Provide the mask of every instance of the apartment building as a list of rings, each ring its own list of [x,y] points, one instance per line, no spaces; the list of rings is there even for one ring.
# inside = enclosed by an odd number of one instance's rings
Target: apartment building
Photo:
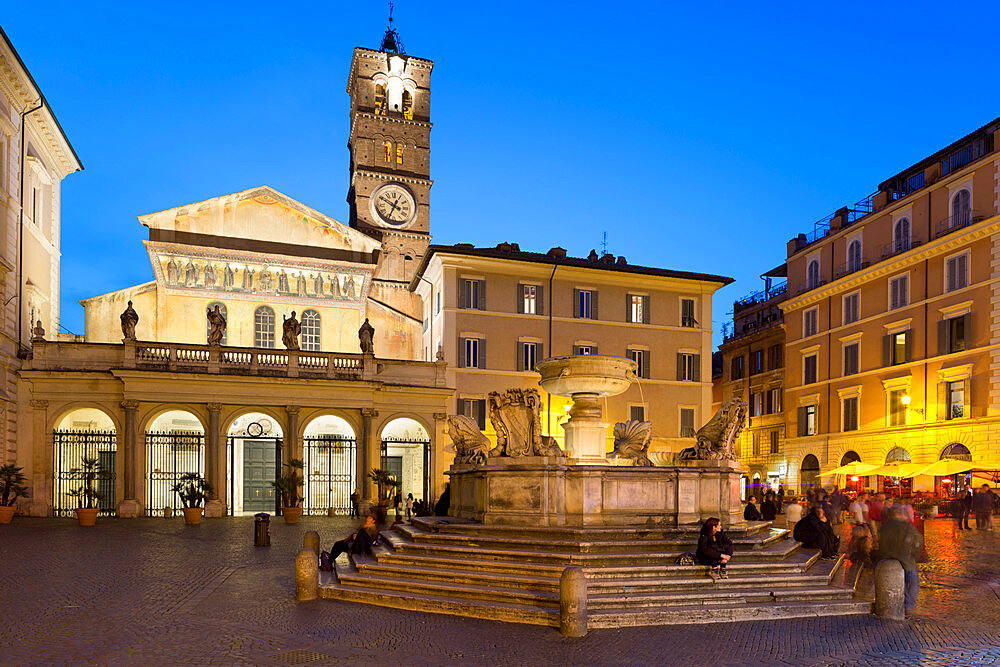
[[[542,253],[521,251],[517,244],[502,243],[493,248],[478,248],[468,244],[429,246],[411,284],[424,302],[423,334],[424,360],[442,358],[448,362],[449,385],[456,388],[455,411],[475,418],[486,434],[495,440],[495,433],[485,414],[487,393],[513,387],[537,387],[538,375],[533,370],[536,362],[549,357],[574,354],[600,354],[632,358],[639,366],[639,378],[626,393],[606,399],[605,408],[610,450],[611,427],[615,422],[636,419],[653,421],[653,449],[676,451],[691,444],[695,429],[711,416],[712,293],[732,280],[721,276],[630,265],[624,258],[591,253],[589,258],[569,258],[561,247]],[[562,439],[561,424],[571,403],[567,398],[546,396],[543,391],[542,432]]]
[[[803,488],[817,481],[816,473],[855,460],[879,465],[897,460],[928,464],[946,456],[983,461],[996,460],[1000,454],[1000,184],[1000,155],[996,150],[999,118],[885,181],[872,196],[817,223],[811,233],[797,235],[787,246],[788,297],[784,300],[786,414],[788,481]],[[929,478],[904,479],[881,477],[854,482],[888,490],[900,485],[926,490],[946,480]],[[961,485],[966,480],[954,478],[946,483]]]

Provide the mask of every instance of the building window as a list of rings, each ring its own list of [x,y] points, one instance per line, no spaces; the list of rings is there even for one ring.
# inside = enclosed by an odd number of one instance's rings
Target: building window
[[[947,409],[946,418],[950,420],[963,418],[965,414],[964,408],[965,402],[965,380],[946,382],[947,404]]]
[[[219,311],[223,318],[226,318],[228,322],[226,305],[220,302],[213,302],[208,305],[208,310],[211,311],[217,306],[219,307]],[[228,331],[228,326],[223,332],[222,338],[220,342],[221,345],[227,345]],[[206,336],[209,337],[212,330],[211,322],[206,322],[207,326]],[[28,322],[34,323],[35,317],[33,314]]]
[[[641,405],[631,405],[629,409],[629,419],[633,421],[645,421],[645,406]]]
[[[860,240],[854,240],[849,245],[847,253],[847,272],[853,272],[858,270],[861,268],[862,258],[862,245]]]
[[[818,308],[814,308],[804,311],[803,328],[803,337],[807,337],[815,335],[818,331]]]
[[[952,197],[952,222],[951,227],[960,227],[970,224],[972,215],[971,206],[971,195],[970,191],[966,189],[962,189]]]
[[[888,394],[888,426],[901,426],[906,424],[906,407],[903,402],[903,396],[907,393],[903,388],[896,390],[890,390]]]
[[[762,415],[763,407],[762,393],[756,392],[750,394],[750,416],[755,417]]]
[[[843,416],[842,431],[851,431],[858,430],[858,397],[854,396],[843,399]]]
[[[967,342],[966,338],[967,334],[971,332],[969,324],[970,314],[964,314],[964,315],[943,320],[939,324],[939,354],[946,354],[964,351],[967,349]]]
[[[697,327],[698,323],[695,317],[695,299],[681,299],[681,326],[693,328]]]
[[[261,306],[256,309],[254,319],[254,346],[260,348],[274,348],[275,344],[275,315],[273,310],[267,306]]]
[[[817,416],[818,410],[816,405],[809,405],[798,408],[798,436],[811,436],[816,434],[817,430]]]
[[[598,319],[597,310],[597,292],[593,290],[575,290],[574,317],[588,319]]]
[[[894,333],[886,336],[885,363],[886,366],[896,365],[906,363],[910,361],[910,330]]]
[[[461,360],[460,367],[469,368],[482,368],[486,365],[483,363],[485,355],[485,340],[477,338],[465,338],[461,340],[460,349],[463,354],[463,358]]]
[[[384,163],[390,163],[392,159],[392,143],[389,141],[384,141]]]
[[[808,262],[807,271],[807,286],[810,290],[819,287],[820,283],[820,265],[818,260],[812,260]]]
[[[695,412],[694,408],[680,408],[680,437],[695,437],[696,430],[694,426]]]
[[[436,295],[436,313],[440,313],[441,311],[441,303],[442,299],[440,290],[439,289]]]
[[[946,280],[945,291],[950,292],[967,287],[969,283],[968,274],[968,253],[965,253],[951,257],[946,260]]]
[[[636,363],[638,367],[636,371],[637,376],[641,378],[649,378],[649,351],[640,349],[627,349],[627,357]]]
[[[525,314],[536,314],[537,306],[537,295],[538,287],[534,285],[521,285],[521,312]]]
[[[860,293],[857,292],[847,295],[843,299],[843,323],[846,325],[860,320]]]
[[[742,379],[744,376],[744,358],[741,356],[732,357],[731,364],[730,380]]]
[[[628,294],[627,297],[628,301],[627,306],[627,321],[631,323],[649,323],[649,296]]]
[[[889,284],[890,290],[890,302],[889,309],[894,310],[908,305],[908,274],[903,274],[890,280]]]
[[[385,85],[381,84],[375,84],[375,115],[381,115],[385,113]]]
[[[859,345],[858,341],[844,346],[843,353],[844,366],[843,371],[844,376],[853,375],[859,372]]]
[[[779,343],[768,347],[768,370],[775,370],[781,368],[783,363],[782,358],[782,347]]]
[[[579,355],[588,355],[597,353],[597,348],[593,346],[589,345],[578,345],[574,347],[574,354]]]
[[[459,408],[460,414],[464,415],[474,420],[480,430],[484,430],[486,425],[486,399],[459,399]]]
[[[677,380],[682,381],[700,381],[700,355],[692,353],[677,353]]]
[[[485,310],[485,293],[486,289],[485,280],[469,279],[460,279],[460,291],[459,300],[462,308]]]
[[[413,99],[412,94],[405,89],[402,94],[402,110],[404,118],[408,120],[413,120]]]
[[[818,355],[814,354],[803,357],[803,384],[811,384],[817,382]]]
[[[536,362],[541,355],[542,344],[534,342],[518,342],[518,370],[523,371],[530,371],[534,370]]]
[[[760,456],[761,451],[760,444],[760,433],[755,431],[752,435],[752,456]]]
[[[753,375],[762,373],[764,369],[764,350],[758,350],[752,351],[750,355],[750,374]]]
[[[782,391],[780,387],[778,388],[773,388],[767,391],[765,408],[766,410],[766,414],[773,414],[781,412],[782,409],[781,404],[781,399]]]
[[[320,314],[314,310],[310,309],[302,312],[301,325],[301,346],[302,350],[318,352],[321,348],[321,321]]]
[[[911,244],[910,223],[908,218],[902,218],[896,223],[894,231],[894,246],[893,244],[894,253],[899,253],[907,251],[911,248]]]
[[[770,454],[779,454],[779,431],[770,431]]]

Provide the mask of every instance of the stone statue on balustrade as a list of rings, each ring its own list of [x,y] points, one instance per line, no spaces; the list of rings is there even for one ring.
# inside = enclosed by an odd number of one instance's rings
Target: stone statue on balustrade
[[[221,345],[227,329],[227,322],[225,316],[220,312],[220,307],[217,303],[213,309],[208,309],[207,314],[207,318],[210,329],[208,335],[208,344],[211,346],[217,346]]]
[[[491,450],[490,456],[507,456],[511,457],[534,456],[565,456],[555,439],[541,434],[540,413],[541,403],[538,389],[509,389],[504,392],[491,392],[488,396],[487,402],[489,418],[497,434],[497,446]]]
[[[120,315],[121,325],[123,336],[123,342],[134,341],[136,340],[135,330],[140,318],[133,307],[132,301],[128,300],[127,307]]]
[[[614,442],[614,456],[626,459],[631,459],[636,466],[653,466],[652,462],[648,456],[648,450],[651,438],[652,423],[648,421],[629,420],[629,421],[616,423],[613,430]]]
[[[359,337],[359,342],[362,354],[374,355],[373,340],[375,331],[368,318],[367,317],[359,329],[358,333]]]
[[[737,398],[731,398],[724,402],[720,408],[707,423],[696,432],[696,446],[682,450],[679,455],[680,460],[736,460],[734,445],[745,425],[747,412],[747,403]]]
[[[480,465],[485,464],[489,455],[491,444],[487,437],[481,432],[476,422],[470,417],[463,415],[452,415],[447,418],[447,428],[448,434],[452,441],[451,449],[455,452],[454,464],[465,464]]]
[[[290,318],[283,318],[283,329],[282,342],[288,350],[300,350],[298,338],[301,332],[301,326],[299,322],[296,318],[296,312],[292,311]]]

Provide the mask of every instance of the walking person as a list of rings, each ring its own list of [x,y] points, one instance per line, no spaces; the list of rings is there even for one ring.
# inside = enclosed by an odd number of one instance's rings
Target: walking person
[[[990,519],[993,509],[993,495],[989,488],[988,484],[983,484],[980,491],[973,496],[973,509],[976,519],[977,530],[987,530],[990,526]]]
[[[734,547],[732,542],[721,529],[721,521],[717,518],[710,518],[703,525],[701,529],[696,554],[696,559],[700,564],[709,566],[709,575],[714,581],[718,578],[728,579],[727,566],[734,552]]]
[[[414,505],[414,499],[412,493],[408,493],[407,496],[405,505],[406,507],[406,517],[408,521],[411,518]]]
[[[891,506],[886,513],[880,534],[879,554],[881,558],[895,559],[902,565],[904,572],[904,610],[909,611],[916,607],[919,588],[919,578],[917,568],[917,558],[923,547],[923,540],[918,531],[906,518],[905,509],[901,506]]]
[[[350,495],[351,511],[350,518],[360,518],[359,507],[359,495],[356,489]]]
[[[775,497],[773,492],[768,492],[765,497],[765,499],[761,506],[760,510],[761,516],[763,521],[774,521],[777,513],[777,509],[774,498]]]
[[[961,499],[962,511],[962,515],[964,523],[964,529],[971,530],[969,523],[969,517],[973,511],[974,491],[970,488],[966,490]]]

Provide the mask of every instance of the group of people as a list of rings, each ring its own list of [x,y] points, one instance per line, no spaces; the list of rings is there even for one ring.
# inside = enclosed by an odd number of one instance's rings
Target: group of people
[[[979,490],[975,491],[970,488],[952,500],[951,513],[957,520],[959,530],[971,530],[969,523],[969,514],[975,514],[976,530],[993,530],[994,522],[993,515],[1000,507],[1000,497],[987,484],[983,484]]]

